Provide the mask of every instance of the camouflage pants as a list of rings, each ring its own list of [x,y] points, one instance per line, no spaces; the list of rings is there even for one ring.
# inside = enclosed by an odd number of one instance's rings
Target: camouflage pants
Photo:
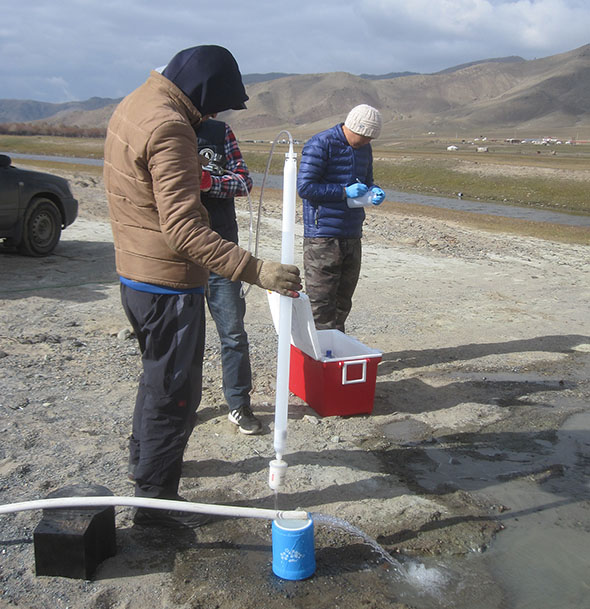
[[[360,272],[362,251],[360,239],[320,238],[304,238],[303,249],[305,284],[306,292],[309,297],[315,323],[317,329],[337,329],[344,332],[344,325],[352,306],[352,297],[357,284]]]

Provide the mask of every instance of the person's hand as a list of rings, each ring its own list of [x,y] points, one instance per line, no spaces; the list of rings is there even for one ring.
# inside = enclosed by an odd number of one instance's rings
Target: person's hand
[[[276,262],[264,261],[252,256],[242,271],[239,277],[240,280],[263,288],[271,291],[275,291],[282,295],[296,298],[299,296],[298,291],[302,289],[299,267],[292,265],[286,265]]]
[[[268,290],[275,291],[285,296],[289,296],[295,298],[299,296],[298,291],[302,289],[300,274],[298,267],[294,265],[285,265],[280,263],[269,261],[261,261],[257,279],[255,282],[258,286]]]
[[[206,192],[210,190],[212,185],[212,180],[210,172],[205,170],[202,170],[200,189],[202,191]]]
[[[359,183],[353,183],[345,188],[346,195],[350,198],[357,198],[364,195],[368,192],[368,188],[365,184]]]
[[[379,187],[377,186],[373,186],[372,188],[371,186],[372,197],[372,201],[374,205],[378,205],[382,203],[383,202],[385,198],[385,194],[383,190]]]

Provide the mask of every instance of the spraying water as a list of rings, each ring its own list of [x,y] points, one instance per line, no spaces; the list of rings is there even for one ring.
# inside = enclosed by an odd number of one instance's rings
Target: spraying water
[[[410,562],[406,568],[407,578],[408,582],[415,588],[434,595],[447,585],[449,581],[449,577],[439,569],[432,567],[428,568],[423,564],[415,562]]]
[[[315,524],[322,525],[342,530],[352,535],[361,539],[385,560],[389,563],[400,576],[407,577],[407,572],[400,562],[394,558],[381,546],[372,538],[363,531],[346,521],[334,516],[315,513],[310,513]]]
[[[316,513],[309,513],[315,525],[323,525],[333,529],[338,529],[360,539],[369,546],[383,559],[391,566],[396,578],[395,588],[397,596],[412,605],[417,601],[423,609],[441,609],[449,607],[443,596],[444,589],[449,583],[449,577],[438,568],[427,567],[419,562],[409,559],[404,559],[404,564],[397,560],[372,538],[363,531],[346,521],[337,517]]]

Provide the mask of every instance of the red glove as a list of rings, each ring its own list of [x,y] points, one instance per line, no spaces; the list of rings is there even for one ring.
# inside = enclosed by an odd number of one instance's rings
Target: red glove
[[[209,191],[212,185],[212,180],[210,172],[205,170],[202,170],[202,172],[200,188],[201,191]]]

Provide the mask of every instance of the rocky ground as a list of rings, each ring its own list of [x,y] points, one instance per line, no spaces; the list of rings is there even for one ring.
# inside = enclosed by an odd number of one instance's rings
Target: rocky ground
[[[268,463],[272,458],[277,343],[264,291],[254,287],[247,294],[247,320],[254,374],[253,407],[264,423],[264,435],[244,437],[228,422],[221,392],[219,344],[209,320],[203,394],[198,423],[187,450],[181,492],[190,500],[208,503],[305,510],[338,517],[361,529],[407,566],[435,557],[459,564],[492,548],[497,535],[507,535],[501,516],[512,507],[498,504],[481,492],[493,483],[466,484],[465,458],[502,462],[501,454],[527,454],[517,463],[507,463],[503,473],[537,486],[563,471],[558,456],[546,456],[562,422],[575,413],[587,411],[590,341],[588,248],[466,228],[449,220],[410,215],[401,207],[371,209],[365,228],[363,269],[346,332],[383,354],[377,373],[374,409],[371,415],[322,417],[293,394],[290,398],[286,487],[277,499],[268,486]],[[134,494],[126,476],[126,447],[140,363],[139,351],[120,306],[111,237],[101,180],[90,173],[63,174],[69,177],[80,204],[80,218],[65,232],[54,256],[38,259],[0,253],[0,375],[0,504],[37,499],[72,484],[103,485],[116,495]],[[345,531],[321,526],[316,529],[317,574],[307,582],[285,582],[272,575],[270,523],[265,520],[229,519],[187,533],[147,532],[132,526],[132,508],[117,507],[117,555],[101,563],[90,581],[35,575],[33,534],[42,514],[35,510],[0,516],[0,607],[122,609],[153,607],[201,608],[308,607],[435,607],[367,545]],[[447,582],[457,603],[449,606],[506,607],[503,589],[473,559],[460,585]],[[259,248],[261,256],[276,259],[280,243],[280,198],[271,191],[264,203]],[[241,211],[242,237],[247,237],[248,216]],[[454,467],[452,477],[441,463],[441,455]]]

